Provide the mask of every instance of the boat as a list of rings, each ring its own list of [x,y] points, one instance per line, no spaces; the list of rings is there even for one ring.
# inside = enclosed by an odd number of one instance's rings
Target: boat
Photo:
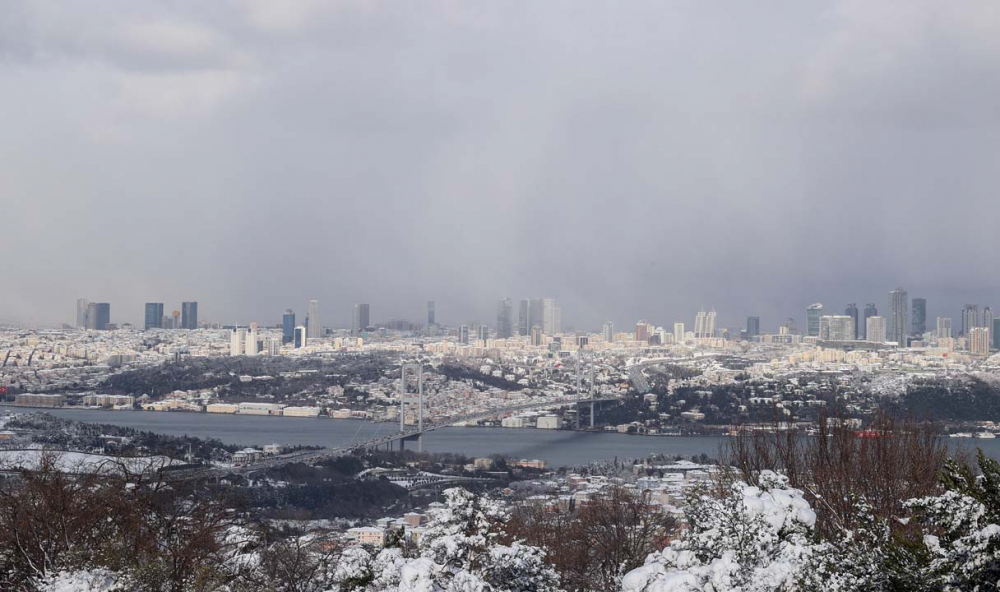
[[[991,432],[986,431],[982,431],[975,434],[975,438],[986,439],[992,439],[996,438],[995,434]]]

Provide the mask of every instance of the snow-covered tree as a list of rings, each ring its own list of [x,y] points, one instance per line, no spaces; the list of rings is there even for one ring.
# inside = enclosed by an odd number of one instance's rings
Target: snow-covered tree
[[[817,517],[799,490],[788,488],[787,478],[765,470],[760,476],[759,487],[736,482],[726,496],[718,497],[702,492],[690,500],[686,512],[689,531],[660,552],[650,555],[645,565],[628,573],[623,580],[623,591],[628,592],[686,592],[705,591],[762,592],[800,589],[804,569],[810,561],[813,548],[811,537]]]
[[[445,491],[446,505],[430,512],[430,523],[420,539],[419,557],[406,559],[399,548],[383,549],[377,552],[356,548],[344,552],[336,576],[343,592],[555,592],[559,590],[557,573],[544,562],[544,550],[516,542],[509,545],[501,544],[502,526],[508,518],[507,508],[500,502],[457,488]]]
[[[1000,464],[980,453],[977,458],[981,475],[976,476],[970,467],[951,461],[947,461],[942,481],[946,488],[944,494],[910,500],[907,505],[914,510],[920,523],[928,529],[923,540],[930,557],[923,574],[927,580],[936,583],[940,590],[980,590],[1000,588]]]

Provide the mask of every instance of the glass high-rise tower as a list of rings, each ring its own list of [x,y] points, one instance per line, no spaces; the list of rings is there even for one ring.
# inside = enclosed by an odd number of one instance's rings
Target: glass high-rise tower
[[[907,347],[907,336],[910,328],[909,317],[909,305],[907,292],[901,288],[897,288],[889,293],[889,314],[887,320],[887,341],[896,342],[899,347]]]
[[[197,329],[198,325],[198,303],[195,301],[182,302],[181,317],[181,328],[186,329]]]
[[[808,306],[806,310],[807,314],[807,336],[811,336],[818,337],[820,334],[820,319],[823,314],[823,305],[820,303],[815,303]]]
[[[912,299],[911,335],[918,337],[922,337],[927,330],[926,321],[926,299],[922,298],[916,298]]]
[[[287,309],[282,318],[282,343],[289,343],[293,342],[296,327],[295,322],[295,314],[291,309]]]
[[[144,328],[147,330],[161,327],[164,309],[164,303],[145,303]]]

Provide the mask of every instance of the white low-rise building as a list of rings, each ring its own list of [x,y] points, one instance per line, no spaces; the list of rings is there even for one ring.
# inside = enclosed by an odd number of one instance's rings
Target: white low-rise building
[[[285,407],[282,411],[282,415],[286,417],[318,417],[321,411],[321,407],[297,406],[291,406],[289,407]]]
[[[238,404],[238,414],[257,415],[281,415],[284,405],[269,403],[246,402]]]
[[[558,417],[553,415],[545,415],[537,417],[536,428],[541,429],[558,429],[560,426],[560,421]]]
[[[213,403],[206,406],[206,412],[213,413],[234,414],[239,411],[239,405],[228,403]]]

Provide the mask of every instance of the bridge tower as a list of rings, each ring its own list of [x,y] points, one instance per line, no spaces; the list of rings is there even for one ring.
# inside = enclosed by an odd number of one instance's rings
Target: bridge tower
[[[406,406],[416,404],[417,406],[417,420],[418,434],[417,438],[418,446],[418,452],[422,452],[423,412],[423,376],[421,364],[404,364],[401,368],[401,376],[399,394],[400,406],[399,410],[400,420],[400,432],[405,432]],[[415,373],[417,380],[417,393],[414,397],[408,390],[407,378],[408,371]],[[402,450],[404,440],[400,439],[400,449]]]
[[[595,402],[592,400],[595,398],[594,381],[594,364],[592,359],[588,360],[586,372],[589,380],[588,393],[591,400],[589,404],[590,408],[590,429],[595,428]],[[583,351],[579,351],[577,355],[576,382],[576,393],[578,397],[582,394],[582,383],[584,376],[584,370],[582,366]],[[580,428],[580,407],[581,403],[578,402],[575,423],[576,430]]]

